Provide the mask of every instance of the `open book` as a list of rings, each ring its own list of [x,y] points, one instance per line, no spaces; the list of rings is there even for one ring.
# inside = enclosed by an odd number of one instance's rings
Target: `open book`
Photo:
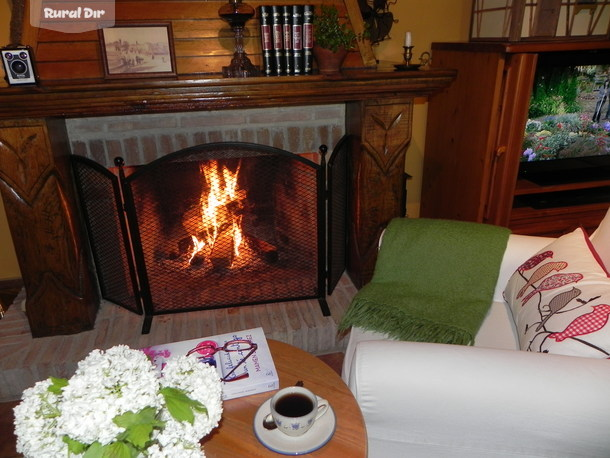
[[[151,359],[161,374],[168,359],[173,356],[184,355],[198,359],[203,363],[207,363],[215,367],[223,382],[223,400],[230,399],[273,390],[279,388],[278,377],[264,332],[262,328],[256,328],[241,331],[153,346],[142,349]]]

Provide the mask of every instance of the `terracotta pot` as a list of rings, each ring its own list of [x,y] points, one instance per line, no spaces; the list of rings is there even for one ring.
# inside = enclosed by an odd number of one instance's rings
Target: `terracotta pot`
[[[314,45],[313,50],[313,54],[318,66],[318,69],[321,74],[333,74],[340,73],[340,70],[348,51],[344,48],[339,48],[337,52],[334,52],[328,49]]]

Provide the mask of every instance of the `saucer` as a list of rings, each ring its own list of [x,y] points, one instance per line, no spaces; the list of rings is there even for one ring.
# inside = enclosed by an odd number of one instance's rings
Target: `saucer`
[[[294,437],[288,436],[277,429],[269,430],[263,427],[263,420],[270,412],[270,398],[259,407],[254,419],[254,432],[258,440],[269,449],[275,452],[286,455],[298,455],[310,453],[324,446],[331,438],[335,432],[336,424],[336,419],[335,414],[331,406],[328,406],[328,410],[322,417],[318,419],[306,433],[301,436]]]

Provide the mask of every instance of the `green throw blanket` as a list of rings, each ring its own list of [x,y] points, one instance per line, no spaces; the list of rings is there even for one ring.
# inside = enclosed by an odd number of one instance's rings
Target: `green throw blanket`
[[[401,218],[392,220],[384,234],[372,280],[357,293],[340,325],[342,331],[353,325],[367,329],[382,332],[401,340],[417,341],[471,345],[486,315],[491,304],[501,262],[510,231],[501,227],[476,223],[442,220]]]

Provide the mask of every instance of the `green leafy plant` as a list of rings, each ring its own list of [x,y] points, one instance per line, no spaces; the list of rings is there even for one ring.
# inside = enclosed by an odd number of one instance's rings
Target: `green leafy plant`
[[[344,22],[340,20],[337,8],[334,6],[321,5],[321,11],[314,16],[313,24],[314,28],[314,43],[323,48],[336,52],[341,48],[349,49],[353,48],[357,40],[364,37],[358,35]]]

